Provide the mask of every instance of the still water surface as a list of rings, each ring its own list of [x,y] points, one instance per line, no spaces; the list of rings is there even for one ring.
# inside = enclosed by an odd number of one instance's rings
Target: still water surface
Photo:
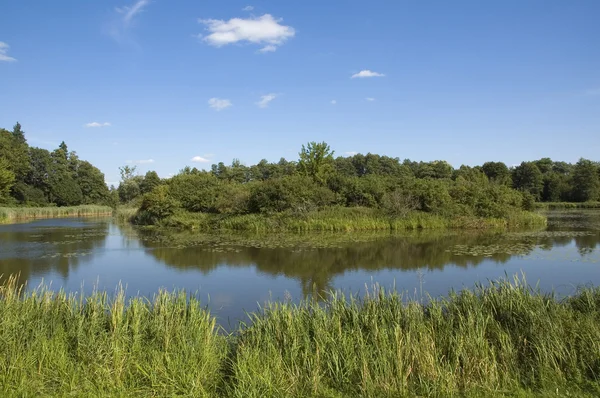
[[[560,294],[569,294],[582,284],[600,285],[600,210],[549,212],[549,224],[547,229],[496,233],[485,232],[444,231],[403,234],[331,234],[249,236],[241,237],[180,233],[168,235],[138,231],[126,225],[117,225],[110,219],[55,219],[0,226],[0,275],[20,274],[19,279],[31,288],[44,282],[56,289],[90,292],[94,286],[111,291],[121,282],[129,293],[151,296],[161,287],[196,292],[223,324],[246,320],[245,311],[253,311],[268,299],[300,299],[316,292],[322,293],[335,289],[361,294],[375,283],[401,291],[418,298],[425,294],[434,296],[446,294],[451,288],[471,287],[476,283],[524,273],[529,283],[548,291],[553,289]]]

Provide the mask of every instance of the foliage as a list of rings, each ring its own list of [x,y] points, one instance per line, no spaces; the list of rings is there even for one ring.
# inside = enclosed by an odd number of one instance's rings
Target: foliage
[[[15,181],[15,176],[13,172],[9,169],[9,165],[8,160],[4,158],[0,158],[0,203],[6,200]]]
[[[311,142],[305,146],[303,145],[299,155],[298,167],[301,174],[310,177],[317,183],[324,184],[327,178],[333,171],[333,156],[334,152],[330,149],[329,145],[324,142],[319,143]]]
[[[41,148],[29,147],[21,126],[18,122],[11,131],[0,129],[0,192],[0,200],[13,205],[32,206],[44,206],[48,205],[71,206],[82,204],[107,204],[109,192],[104,180],[104,175],[90,163],[80,159],[74,151],[69,152],[67,145],[63,141],[57,149],[51,152]],[[6,178],[5,169],[15,177],[10,189],[10,198],[2,195],[2,177]]]
[[[573,180],[573,199],[578,202],[593,201],[600,200],[600,178],[598,165],[591,161],[584,159],[580,159],[574,167]]]
[[[154,224],[174,214],[178,207],[178,203],[170,194],[168,185],[157,185],[151,192],[144,195],[137,215],[137,222],[141,224]]]

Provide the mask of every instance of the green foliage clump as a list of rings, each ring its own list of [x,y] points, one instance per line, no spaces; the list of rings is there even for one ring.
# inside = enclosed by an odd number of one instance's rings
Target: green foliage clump
[[[178,207],[178,203],[170,194],[169,187],[165,185],[157,185],[151,192],[144,195],[140,206],[136,216],[137,223],[142,224],[155,224],[173,215],[176,211]]]

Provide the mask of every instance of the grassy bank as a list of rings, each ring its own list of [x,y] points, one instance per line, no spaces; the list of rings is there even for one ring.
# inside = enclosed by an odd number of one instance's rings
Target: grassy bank
[[[339,294],[333,295],[323,304],[274,303],[251,315],[251,324],[240,326],[233,334],[225,334],[198,301],[181,293],[160,292],[151,300],[134,298],[127,302],[122,291],[111,297],[102,292],[87,298],[39,289],[26,293],[9,284],[0,289],[0,388],[3,396],[153,396],[260,397],[457,396],[556,395],[598,396],[600,392],[600,289],[586,289],[563,301],[529,288],[523,281],[516,280],[463,291],[425,305],[406,300],[399,294],[376,288],[361,300]]]
[[[541,209],[549,209],[547,210],[556,209],[600,209],[600,202],[594,201],[590,201],[588,202],[540,202],[536,203],[536,208]]]
[[[37,208],[33,207],[24,207],[6,208],[0,207],[0,223],[8,223],[31,219],[52,218],[92,216],[112,215],[112,208],[107,206],[87,205],[81,205],[83,206],[63,207],[41,207]]]
[[[220,230],[262,232],[287,231],[297,232],[320,231],[364,231],[385,230],[398,231],[405,230],[454,228],[471,229],[533,227],[546,225],[546,217],[535,213],[521,211],[512,213],[509,217],[503,219],[489,218],[480,218],[468,216],[448,217],[417,211],[410,213],[403,217],[389,217],[374,209],[364,208],[346,208],[340,207],[304,213],[297,213],[285,212],[268,215],[258,214],[236,215],[220,215],[180,211],[160,222],[159,226],[206,231]],[[139,220],[139,214],[130,210],[117,213],[119,219],[143,224],[143,220]]]

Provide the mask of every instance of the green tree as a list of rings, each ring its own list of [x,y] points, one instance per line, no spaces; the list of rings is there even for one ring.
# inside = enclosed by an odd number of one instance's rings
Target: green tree
[[[77,170],[77,181],[82,192],[83,200],[83,204],[92,204],[109,203],[109,191],[105,181],[105,176],[100,170],[87,161],[80,161]]]
[[[511,186],[512,184],[511,172],[504,162],[485,162],[481,168],[488,178],[490,182],[493,182],[502,185]]]
[[[299,171],[304,175],[312,178],[316,182],[320,184],[325,184],[327,178],[333,171],[334,151],[331,151],[329,145],[324,142],[319,143],[311,142],[305,146],[303,145],[299,154],[300,158],[298,163]]]
[[[598,166],[594,162],[582,158],[575,164],[573,175],[573,199],[579,202],[600,200],[600,182]]]
[[[140,190],[142,194],[148,193],[150,192],[159,185],[161,184],[161,181],[158,175],[155,171],[148,171],[145,175],[143,180],[141,181],[140,186]]]
[[[513,186],[517,189],[532,194],[536,200],[540,201],[544,186],[543,179],[543,175],[537,166],[532,162],[523,162],[513,170]]]
[[[9,168],[9,164],[7,159],[3,157],[0,157],[0,202],[4,202],[8,199],[9,193],[13,185],[15,180],[15,176],[13,172]]]

